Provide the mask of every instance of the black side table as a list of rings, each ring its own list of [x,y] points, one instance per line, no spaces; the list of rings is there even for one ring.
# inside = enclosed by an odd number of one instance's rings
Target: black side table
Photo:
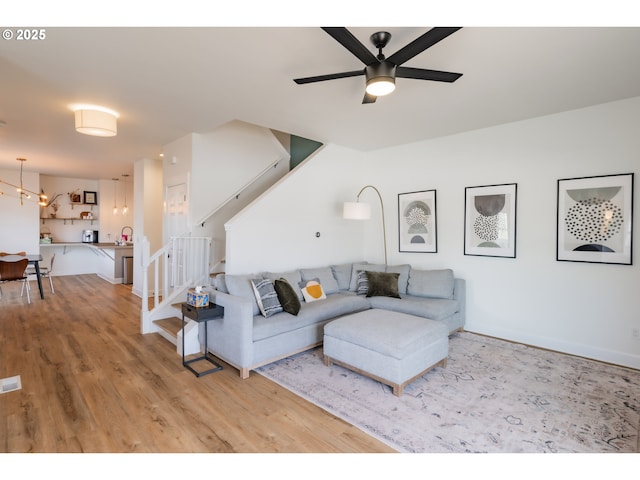
[[[222,366],[216,363],[208,351],[208,345],[207,324],[209,320],[222,317],[224,313],[224,307],[211,303],[205,307],[196,307],[186,303],[182,303],[182,321],[184,326],[185,317],[200,323],[204,322],[205,341],[204,344],[204,354],[196,358],[185,360],[185,352],[184,329],[182,336],[182,360],[183,366],[189,369],[198,377],[217,371],[222,370]],[[210,362],[215,367],[200,372],[194,369],[191,364],[204,360]]]

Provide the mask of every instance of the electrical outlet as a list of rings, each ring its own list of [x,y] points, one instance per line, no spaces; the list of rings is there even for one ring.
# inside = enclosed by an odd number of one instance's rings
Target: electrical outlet
[[[632,334],[633,338],[640,340],[640,329],[638,328],[633,328],[632,330]]]

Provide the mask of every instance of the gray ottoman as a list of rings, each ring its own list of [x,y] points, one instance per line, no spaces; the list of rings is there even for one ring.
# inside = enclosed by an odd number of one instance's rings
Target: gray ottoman
[[[372,309],[335,319],[324,326],[323,352],[325,365],[330,366],[334,363],[374,379],[392,387],[394,395],[401,396],[405,386],[436,366],[445,366],[448,353],[448,330],[444,323],[407,314],[379,309]]]

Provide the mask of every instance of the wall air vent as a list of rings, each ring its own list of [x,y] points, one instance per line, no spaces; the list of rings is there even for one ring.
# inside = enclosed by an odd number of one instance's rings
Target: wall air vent
[[[17,376],[0,379],[0,394],[8,393],[9,392],[19,390],[21,389],[21,379],[19,375]]]

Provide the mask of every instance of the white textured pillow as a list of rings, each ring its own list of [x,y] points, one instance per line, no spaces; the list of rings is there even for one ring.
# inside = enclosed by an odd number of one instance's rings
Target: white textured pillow
[[[326,298],[326,295],[318,279],[314,279],[307,281],[303,281],[299,283],[299,286],[303,295],[305,302],[309,303]]]

